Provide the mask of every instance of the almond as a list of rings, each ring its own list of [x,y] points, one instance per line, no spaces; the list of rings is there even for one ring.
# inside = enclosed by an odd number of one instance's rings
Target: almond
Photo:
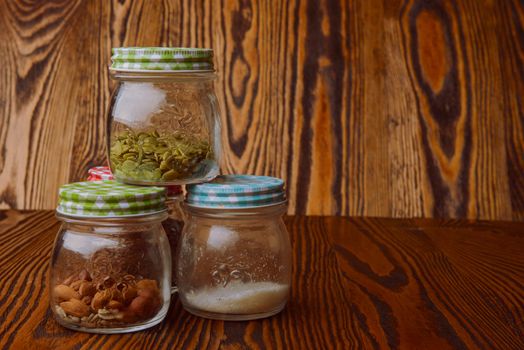
[[[136,283],[136,288],[139,289],[145,289],[158,290],[158,285],[156,280],[148,279],[144,279],[139,281]]]
[[[122,293],[115,288],[112,288],[110,289],[111,293],[111,300],[114,300],[119,302],[122,303],[124,302],[124,299]]]
[[[127,309],[124,309],[122,313],[122,317],[121,321],[125,322],[126,323],[133,323],[137,321],[137,317],[131,310]]]
[[[84,283],[84,281],[82,280],[77,280],[73,282],[70,285],[70,287],[74,289],[76,291],[78,291],[82,283]]]
[[[124,288],[122,292],[123,300],[124,298],[124,303],[127,305],[129,305],[133,299],[137,296],[137,290],[133,287],[129,286],[125,288]]]
[[[146,289],[139,289],[137,293],[140,297],[141,296],[151,299],[155,299],[159,298],[159,294],[158,290]]]
[[[138,296],[132,301],[128,308],[128,310],[132,312],[138,316],[144,318],[149,318],[155,315],[159,308],[160,308],[161,302],[160,298],[143,296]]]
[[[115,300],[111,300],[107,305],[106,308],[111,309],[121,309],[123,308],[123,304]]]
[[[82,303],[83,301],[86,305],[90,305],[92,301],[92,297],[90,296],[84,296],[82,299]]]
[[[142,318],[148,318],[154,315],[154,314],[156,310],[153,309],[153,304],[151,299],[145,297],[139,296],[138,295],[131,303],[128,309],[136,315]]]
[[[80,299],[80,295],[72,288],[68,286],[64,285],[56,285],[54,289],[54,297],[59,301],[68,301],[72,299]]]
[[[85,281],[80,285],[79,290],[79,292],[82,297],[86,296],[90,296],[92,297],[96,293],[96,289],[94,285],[90,282]]]
[[[79,273],[78,278],[81,280],[88,281],[92,281],[92,279],[88,271],[84,269]]]
[[[62,284],[65,285],[69,286],[76,278],[76,276],[75,275],[71,275],[65,279]]]
[[[60,303],[60,306],[68,315],[78,317],[83,317],[89,315],[90,311],[88,306],[81,301],[77,299],[70,299],[72,300]]]
[[[93,298],[91,303],[91,307],[96,311],[97,311],[102,308],[103,308],[108,304],[111,299],[111,291],[109,290],[103,290],[105,291],[100,291],[95,294]]]

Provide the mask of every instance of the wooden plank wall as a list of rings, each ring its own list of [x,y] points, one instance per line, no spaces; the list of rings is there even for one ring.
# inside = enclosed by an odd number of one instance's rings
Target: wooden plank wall
[[[88,168],[105,162],[105,117],[113,84],[107,75],[111,46],[180,46],[213,47],[219,76],[216,86],[223,111],[225,153],[224,172],[267,174],[287,179],[291,214],[356,215],[404,217],[458,217],[524,220],[524,18],[522,0],[330,0],[249,1],[138,0],[134,1],[71,0],[53,1],[0,0],[0,208],[36,209],[56,207],[57,189],[62,183],[84,179]]]

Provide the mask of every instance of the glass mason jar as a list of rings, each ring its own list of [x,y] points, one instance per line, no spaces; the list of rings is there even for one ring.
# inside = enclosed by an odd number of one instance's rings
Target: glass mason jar
[[[164,202],[165,192],[163,188],[130,186],[107,181],[73,183],[63,186],[60,191],[60,200],[56,216],[63,222],[55,241],[51,260],[50,277],[50,307],[56,320],[63,326],[71,329],[94,333],[121,333],[142,330],[158,324],[165,318],[170,304],[171,276],[171,258],[169,244],[161,224],[167,217]]]
[[[215,73],[212,60],[214,52],[210,49],[176,48],[113,48],[111,76],[118,81],[118,86],[113,96],[109,111],[108,126],[108,146],[110,166],[116,179],[124,183],[144,185],[169,185],[207,182],[219,174],[219,160],[221,152],[219,108],[214,90]]]
[[[162,222],[163,227],[167,235],[172,255],[172,284],[171,293],[176,293],[178,289],[176,285],[176,267],[177,261],[175,253],[177,249],[179,240],[181,236],[185,220],[185,215],[181,206],[184,200],[183,192],[181,186],[171,186],[167,188],[167,195],[166,204],[168,211],[168,218]]]
[[[198,316],[215,319],[230,320],[248,320],[272,316],[283,309],[288,299],[291,280],[291,248],[288,234],[282,218],[287,206],[284,193],[282,180],[268,177],[240,175],[218,176],[212,183],[188,186],[185,207],[188,215],[177,254],[177,280],[180,299],[185,309]]]
[[[167,236],[171,251],[172,261],[172,286],[171,290],[173,294],[177,292],[176,281],[176,257],[175,253],[181,234],[184,224],[185,216],[181,205],[184,199],[182,187],[178,185],[166,186],[167,197],[165,202],[167,209],[168,217],[161,223]],[[88,173],[89,173],[88,181],[113,180],[114,178],[110,168],[105,166],[97,166],[89,169]]]

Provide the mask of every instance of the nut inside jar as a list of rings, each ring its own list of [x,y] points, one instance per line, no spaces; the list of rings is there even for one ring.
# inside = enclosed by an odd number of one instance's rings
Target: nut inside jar
[[[153,242],[159,238],[155,230],[145,230],[140,226],[130,226],[125,229],[127,233],[122,232],[123,228],[94,228],[95,232],[105,232],[104,236],[75,232],[85,226],[69,226],[69,230],[63,234],[64,245],[57,255],[51,279],[51,306],[62,324],[81,329],[103,329],[128,328],[133,325],[144,324],[157,317],[169,301],[165,299],[170,280],[165,280],[167,260],[157,258],[163,254]],[[119,232],[115,235],[108,235],[109,232]]]
[[[151,279],[141,279],[135,275],[127,274],[117,281],[109,276],[97,281],[92,280],[90,273],[84,269],[78,273],[69,276],[54,287],[52,293],[56,313],[63,321],[76,324],[81,327],[92,328],[117,327],[145,321],[151,318],[159,311],[163,304],[162,297],[157,280]]]

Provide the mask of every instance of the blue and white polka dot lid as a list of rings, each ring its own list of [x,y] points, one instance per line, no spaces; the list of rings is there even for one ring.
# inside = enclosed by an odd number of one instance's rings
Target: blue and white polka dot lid
[[[265,176],[243,175],[222,175],[207,183],[188,185],[186,201],[189,206],[201,208],[250,208],[271,205],[281,203],[286,201],[284,186],[284,181],[278,178]]]

